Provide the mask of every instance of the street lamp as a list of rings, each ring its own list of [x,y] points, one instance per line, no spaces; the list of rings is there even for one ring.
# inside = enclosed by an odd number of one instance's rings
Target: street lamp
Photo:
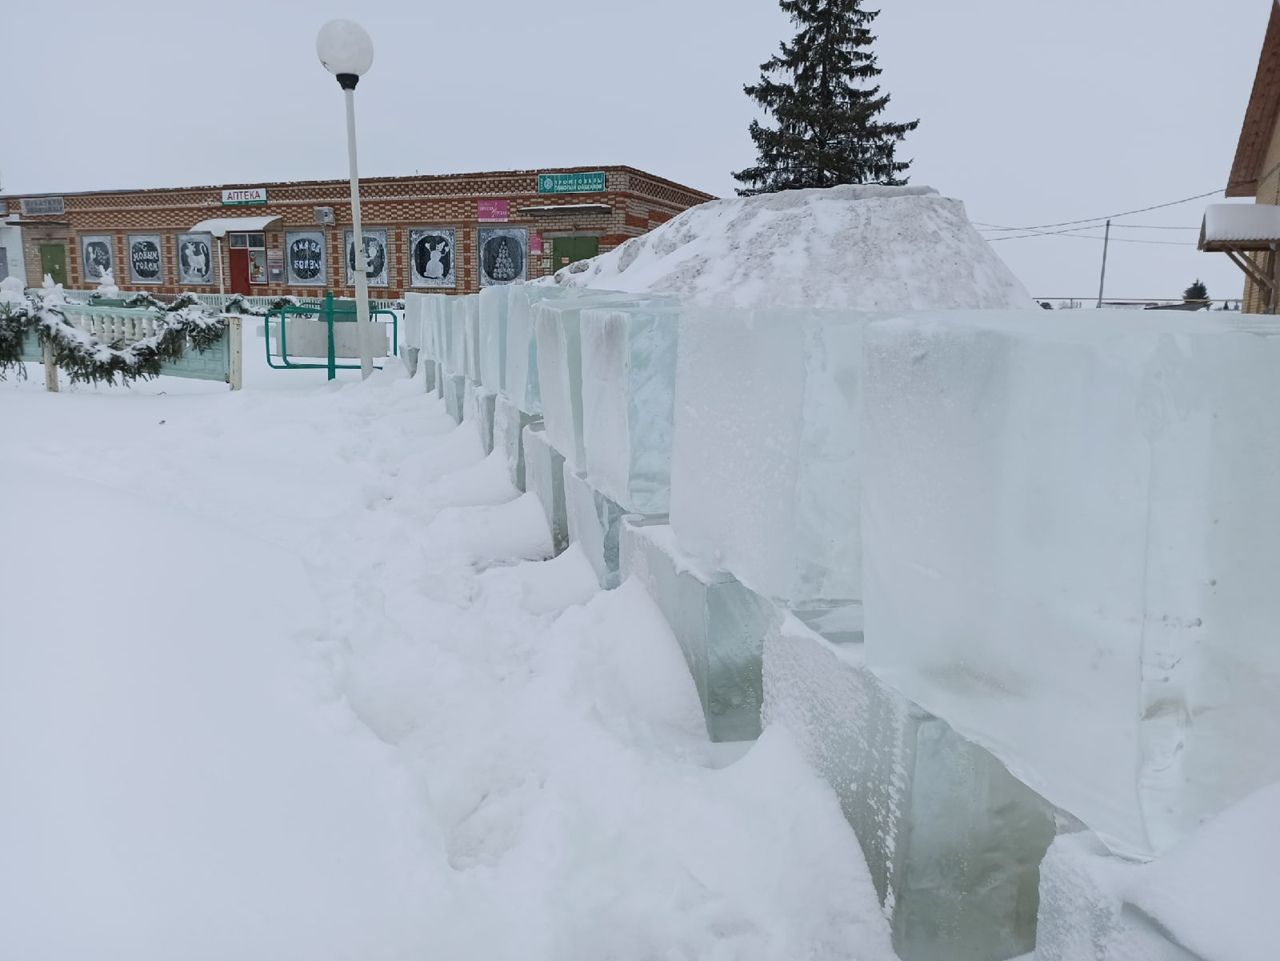
[[[357,340],[360,352],[362,378],[368,378],[373,370],[370,334],[366,252],[363,239],[358,181],[354,109],[354,90],[361,76],[369,70],[373,60],[372,40],[362,26],[350,20],[336,19],[328,22],[320,29],[316,42],[317,54],[323,66],[334,74],[345,95],[353,230],[353,244],[356,250],[355,269],[357,324]],[[344,264],[347,256],[345,249],[342,253]]]

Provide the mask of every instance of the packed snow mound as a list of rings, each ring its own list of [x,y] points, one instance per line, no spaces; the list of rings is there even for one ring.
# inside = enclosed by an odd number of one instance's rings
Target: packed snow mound
[[[1261,789],[1217,816],[1167,855],[1142,869],[1128,893],[1130,900],[1173,935],[1176,940],[1207,961],[1269,961],[1275,957],[1276,929],[1275,909],[1277,873],[1280,867],[1280,783]]]
[[[687,210],[669,222],[598,257],[564,268],[554,276],[559,285],[640,293],[669,293],[700,305],[743,308],[770,307],[846,308],[870,311],[963,308],[997,309],[1035,307],[1026,289],[969,222],[961,201],[940,196],[934,188],[852,185],[821,189],[809,189],[714,201]]]

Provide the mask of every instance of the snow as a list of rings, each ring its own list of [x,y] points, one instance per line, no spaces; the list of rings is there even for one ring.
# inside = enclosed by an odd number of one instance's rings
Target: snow
[[[1201,243],[1228,242],[1268,241],[1280,239],[1280,206],[1268,204],[1214,204],[1206,206]]]
[[[1261,789],[1215,817],[1176,848],[1132,877],[1126,891],[1128,898],[1189,949],[1208,961],[1270,961],[1275,957],[1277,881],[1280,876],[1280,782]]]
[[[962,203],[926,187],[850,186],[713,201],[687,210],[669,222],[594,259],[564,268],[555,275],[555,283],[569,287],[676,295],[695,305],[732,307],[825,307],[871,311],[943,308],[1017,308],[1034,306],[1026,290],[969,222]]]
[[[707,740],[694,685],[662,616],[635,583],[602,593],[579,551],[548,562],[550,533],[536,497],[517,495],[500,454],[484,458],[473,424],[451,425],[439,401],[392,365],[370,381],[323,384],[323,372],[265,372],[260,341],[246,334],[246,390],[163,378],[134,387],[42,390],[38,368],[0,384],[0,771],[0,957],[46,961],[88,956],[98,961],[505,959],[892,959],[888,933],[858,847],[831,792],[806,766],[784,728],[770,731],[733,764]]]
[[[1036,961],[1245,961],[1269,961],[1274,958],[1277,866],[1280,862],[1280,782],[1260,790],[1216,816],[1164,856],[1146,865],[1111,856],[1089,831],[1059,836],[1043,863]]]

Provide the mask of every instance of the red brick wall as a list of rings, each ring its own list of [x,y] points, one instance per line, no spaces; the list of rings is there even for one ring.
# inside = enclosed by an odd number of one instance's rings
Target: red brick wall
[[[530,256],[528,274],[531,280],[551,272],[551,240],[557,236],[590,235],[599,237],[603,252],[666,221],[688,207],[710,200],[711,196],[628,167],[564,168],[563,172],[605,170],[607,191],[595,194],[538,195],[536,170],[457,175],[361,179],[362,220],[365,227],[388,229],[389,286],[371,288],[371,297],[398,297],[410,288],[408,230],[418,227],[453,227],[457,232],[456,270],[459,284],[454,292],[478,291],[477,229],[477,200],[506,199],[512,211],[508,225],[544,235],[544,257]],[[84,288],[80,238],[88,233],[112,236],[115,283],[123,289],[144,289],[167,296],[178,292],[176,236],[206,218],[270,215],[282,218],[266,232],[267,251],[283,253],[285,230],[316,229],[313,207],[332,206],[338,224],[327,229],[326,253],[329,282],[339,296],[352,296],[354,291],[344,286],[342,239],[351,222],[348,183],[343,180],[226,186],[265,186],[269,203],[265,206],[225,207],[220,203],[223,186],[66,194],[64,216],[23,218],[24,232],[42,225],[59,234],[58,225],[66,225],[69,285]],[[163,285],[133,285],[126,259],[128,234],[157,233],[162,234]],[[609,212],[577,211],[555,214],[520,213],[519,208],[585,204],[608,203]],[[254,284],[253,293],[311,295],[319,288]],[[29,283],[39,283],[39,258],[28,257]],[[224,243],[221,265],[229,285],[229,252]],[[20,210],[19,196],[8,197],[10,211]]]

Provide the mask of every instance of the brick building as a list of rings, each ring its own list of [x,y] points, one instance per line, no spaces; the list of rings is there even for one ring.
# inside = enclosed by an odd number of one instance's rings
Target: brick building
[[[94,288],[108,266],[118,287],[170,296],[184,290],[254,294],[311,296],[326,287],[345,297],[354,293],[347,261],[353,254],[348,180],[317,181],[0,197],[0,267],[36,286],[47,273],[71,288]],[[544,276],[571,262],[604,252],[712,196],[626,166],[611,167],[361,179],[361,205],[372,298],[393,298],[411,290],[464,294],[488,285]]]

